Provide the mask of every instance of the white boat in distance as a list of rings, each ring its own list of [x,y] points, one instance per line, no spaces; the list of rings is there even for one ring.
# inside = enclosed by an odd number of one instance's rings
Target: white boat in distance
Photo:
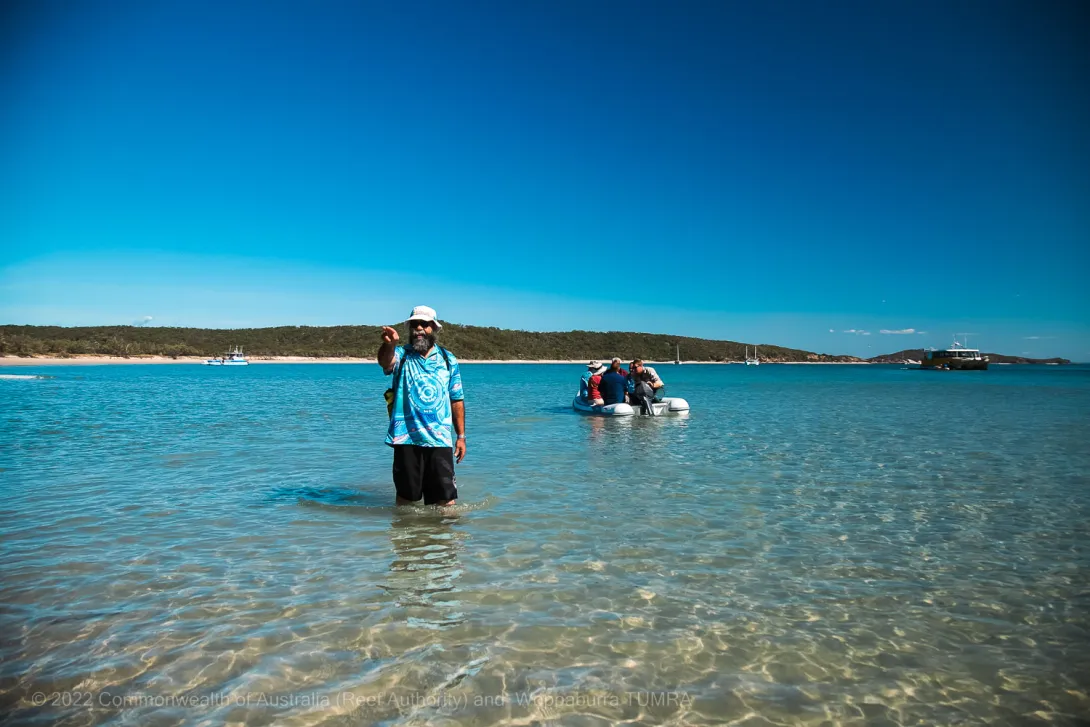
[[[202,362],[203,365],[216,366],[245,366],[250,364],[239,347],[236,347],[233,351],[229,352],[222,357],[215,357]]]
[[[920,369],[943,370],[987,370],[989,362],[988,357],[982,355],[979,349],[972,349],[959,342],[955,336],[952,345],[946,349],[928,349],[920,363]]]
[[[751,358],[748,351],[748,346],[746,347],[745,364],[748,365],[759,365],[759,359],[757,356],[757,346],[754,347],[753,357]]]

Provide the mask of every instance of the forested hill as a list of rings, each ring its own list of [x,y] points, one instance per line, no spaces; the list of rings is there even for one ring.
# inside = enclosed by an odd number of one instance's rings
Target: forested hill
[[[1053,363],[1058,364],[1071,364],[1070,360],[1062,358],[1054,358],[1040,359],[981,352],[982,355],[988,357],[990,363],[1039,364]],[[920,361],[926,354],[925,349],[911,349],[866,359],[872,363],[905,363],[909,361]]]
[[[249,356],[375,357],[381,341],[381,326],[281,327],[245,329],[215,329],[124,326],[70,327],[0,325],[0,355],[38,355],[67,356],[83,354],[99,354],[121,356],[212,356],[238,346]],[[606,360],[616,355],[627,361],[638,356],[649,361],[673,361],[676,344],[684,361],[722,361],[743,359],[747,343],[629,332],[530,332],[445,323],[438,340],[462,359],[529,360]],[[813,361],[836,362],[860,361],[856,357],[821,354],[759,343],[761,362]]]

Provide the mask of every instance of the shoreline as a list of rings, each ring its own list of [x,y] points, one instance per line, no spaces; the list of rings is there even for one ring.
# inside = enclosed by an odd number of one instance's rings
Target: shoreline
[[[88,365],[175,364],[200,365],[206,358],[200,357],[135,356],[129,357],[102,355],[78,355],[70,357],[30,357],[8,356],[0,357],[0,367]],[[251,357],[248,362],[255,365],[272,364],[374,364],[378,361],[373,358],[341,358],[289,356]],[[586,364],[585,360],[563,360],[549,359],[531,360],[521,359],[511,360],[489,359],[459,359],[459,363],[470,364]],[[762,365],[847,365],[870,364],[866,361],[844,362],[802,361],[792,362],[779,362],[767,361]],[[682,365],[744,365],[744,361],[683,361]],[[649,362],[651,366],[674,366],[673,362]]]

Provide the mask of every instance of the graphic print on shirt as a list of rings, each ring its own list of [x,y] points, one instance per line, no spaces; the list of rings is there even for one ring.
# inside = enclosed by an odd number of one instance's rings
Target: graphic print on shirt
[[[392,446],[406,444],[435,447],[453,447],[452,401],[461,401],[463,397],[460,369],[456,357],[447,350],[446,357],[437,345],[426,358],[412,349],[402,346],[395,349],[395,360],[391,372],[396,384],[394,406],[385,443]]]
[[[421,412],[435,412],[439,407],[447,382],[440,379],[447,372],[441,371],[439,377],[420,379],[412,378],[409,389],[411,406]]]

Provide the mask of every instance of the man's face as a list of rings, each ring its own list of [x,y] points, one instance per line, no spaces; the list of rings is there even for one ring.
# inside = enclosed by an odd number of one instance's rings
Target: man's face
[[[630,367],[633,372],[637,374],[641,374],[643,370],[643,366],[642,363],[633,363]]]
[[[433,323],[428,321],[414,320],[410,320],[407,325],[411,347],[418,353],[424,355],[431,349],[435,342],[434,327]]]

